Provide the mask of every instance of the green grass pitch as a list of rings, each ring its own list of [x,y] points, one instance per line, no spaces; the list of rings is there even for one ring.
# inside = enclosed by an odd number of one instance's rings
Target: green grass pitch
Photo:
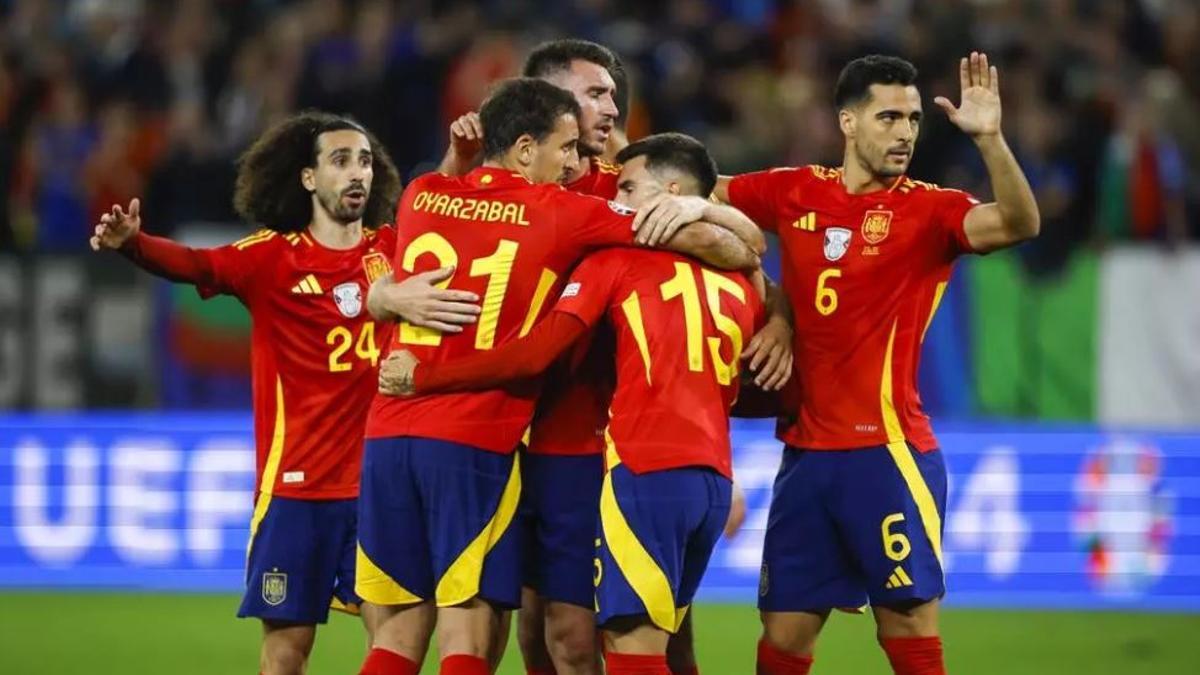
[[[259,629],[254,622],[234,619],[238,598],[226,595],[159,595],[153,594],[4,592],[0,596],[0,673],[7,675],[55,674],[126,675],[252,674],[256,672]],[[949,610],[944,613],[943,628],[949,672],[970,675],[1065,675],[1148,675],[1194,673],[1200,658],[1200,615],[1090,613],[1072,612]],[[701,670],[708,675],[751,675],[758,630],[757,614],[750,605],[701,604],[697,610],[697,643]],[[871,618],[834,614],[823,636],[813,672],[819,675],[846,673],[860,675],[890,672],[875,643]],[[364,640],[358,620],[337,614],[320,630],[309,671],[315,675],[355,673],[363,655]],[[519,675],[523,672],[515,642],[511,641],[500,674]],[[423,672],[432,673],[437,669],[428,663]]]

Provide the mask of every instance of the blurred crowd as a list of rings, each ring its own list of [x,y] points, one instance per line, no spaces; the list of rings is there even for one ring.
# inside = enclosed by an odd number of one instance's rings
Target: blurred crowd
[[[1190,0],[505,0],[0,0],[0,250],[59,252],[83,250],[91,223],[112,203],[143,195],[149,228],[166,234],[182,224],[234,221],[230,200],[236,156],[260,130],[294,110],[311,107],[352,114],[378,133],[406,177],[432,168],[444,149],[449,121],[478,105],[494,80],[517,73],[527,50],[542,40],[570,35],[595,40],[614,48],[632,71],[632,102],[626,116],[630,138],[661,130],[681,130],[706,140],[725,174],[781,164],[840,161],[841,143],[831,105],[833,82],[845,60],[871,51],[902,55],[919,66],[927,116],[911,173],[916,177],[988,194],[985,175],[969,140],[950,126],[931,100],[937,94],[957,100],[957,59],[973,49],[986,49],[1000,69],[1006,133],[1033,183],[1043,211],[1043,237],[1023,253],[1032,270],[1054,271],[1078,246],[1115,240],[1154,240],[1170,245],[1200,235],[1200,5]]]

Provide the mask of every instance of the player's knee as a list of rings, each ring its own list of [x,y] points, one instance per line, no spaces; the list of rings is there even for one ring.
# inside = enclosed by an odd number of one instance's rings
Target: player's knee
[[[805,616],[799,613],[778,614],[766,613],[762,615],[763,633],[763,639],[777,650],[790,654],[799,655],[807,655],[813,653],[820,628],[820,622],[816,620],[810,620]]]
[[[902,637],[930,637],[938,635],[937,602],[929,602],[915,601],[915,602],[883,607],[874,608],[877,626],[877,635],[879,639]]]
[[[596,661],[598,650],[594,623],[577,621],[557,621],[548,626],[546,636],[548,649],[555,662],[569,664],[575,668],[582,668]]]
[[[266,675],[301,675],[305,672],[309,655],[311,651],[313,640],[308,631],[298,627],[282,630],[273,630],[269,627],[263,643],[260,661],[262,672]]]

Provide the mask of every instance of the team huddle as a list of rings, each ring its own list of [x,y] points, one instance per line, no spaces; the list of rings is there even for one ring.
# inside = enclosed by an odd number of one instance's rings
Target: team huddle
[[[264,133],[240,159],[234,202],[240,216],[264,228],[228,246],[196,250],[142,232],[138,199],[101,217],[92,248],[116,250],[155,275],[237,297],[251,313],[257,481],[241,615],[262,621],[261,673],[301,673],[330,608],[361,615],[370,647],[358,673],[416,675],[436,634],[441,674],[478,675],[494,672],[506,647],[512,610],[528,674],[697,674],[690,607],[717,541],[741,522],[729,434],[730,415],[776,417],[784,452],[773,492],[758,591],[763,637],[741,673],[808,674],[818,634],[832,610],[870,611],[895,674],[945,673],[936,613],[944,591],[941,540],[947,484],[944,463],[915,386],[920,347],[959,254],[993,251],[1038,235],[1039,217],[1031,190],[1001,133],[998,74],[981,53],[960,61],[961,102],[935,101],[980,150],[996,201],[988,202],[906,177],[923,113],[913,66],[899,57],[869,56],[848,63],[838,80],[834,104],[847,147],[841,168],[787,168],[723,177],[702,143],[684,134],[660,133],[626,144],[620,127],[628,89],[624,67],[607,47],[579,40],[556,40],[533,51],[521,77],[501,82],[478,110],[455,121],[443,165],[401,189],[398,173],[374,135],[350,118],[301,112]],[[778,285],[759,270],[768,231],[776,235],[783,264]]]

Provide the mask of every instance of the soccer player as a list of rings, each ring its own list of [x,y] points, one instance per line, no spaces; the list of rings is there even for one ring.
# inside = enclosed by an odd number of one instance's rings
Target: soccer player
[[[613,374],[612,340],[607,327],[601,326],[594,336],[579,341],[568,360],[548,373],[522,463],[523,494],[519,516],[530,540],[527,550],[518,638],[528,675],[587,675],[600,671],[600,650],[596,642],[592,574],[593,542],[598,499],[603,478],[603,429],[607,424]],[[621,104],[628,101],[628,80],[618,56],[604,46],[584,40],[562,39],[543,43],[531,52],[522,71],[527,76],[542,79],[572,93],[581,109],[578,163],[570,167],[564,185],[571,191],[619,201],[638,209],[667,192],[660,190],[634,203],[617,193],[621,166],[603,160],[602,155],[625,141],[617,141]],[[791,326],[783,316],[773,314],[766,327],[752,338],[744,354],[761,383],[774,382],[791,376]],[[440,170],[454,176],[476,165],[483,134],[477,113],[466,114],[451,124],[450,146]],[[688,650],[672,650],[689,663]]]
[[[1039,215],[1031,189],[1001,133],[1001,107],[997,72],[984,54],[974,53],[960,63],[961,103],[957,108],[943,96],[934,100],[975,143],[989,172],[995,202],[984,204],[966,194],[905,177],[923,116],[914,66],[899,58],[875,55],[853,60],[841,72],[834,96],[846,148],[842,168],[783,168],[720,180],[716,194],[780,236],[784,265],[783,283],[796,317],[795,350],[800,403],[780,437],[786,445],[774,492],[764,550],[759,602],[764,628],[758,651],[758,673],[769,675],[808,673],[817,636],[832,608],[872,605],[881,644],[896,673],[923,675],[945,672],[936,616],[944,588],[941,539],[946,487],[944,462],[915,387],[920,346],[958,255],[1001,249],[1038,235]]]
[[[617,380],[606,437],[606,474],[598,503],[601,523],[595,566],[596,604],[604,631],[608,673],[669,674],[666,657],[669,636],[679,630],[717,539],[726,526],[731,496],[728,412],[737,392],[740,351],[745,339],[765,317],[758,293],[743,275],[722,273],[668,252],[611,249],[590,256],[579,265],[551,314],[526,337],[487,353],[459,360],[419,366],[410,352],[396,352],[381,373],[381,385],[390,393],[424,393],[493,386],[540,373],[606,316],[616,335]],[[709,194],[716,179],[715,166],[700,143],[681,134],[660,134],[635,143],[622,150],[621,196],[635,202],[684,184],[690,194]]]
[[[360,509],[357,593],[369,602],[387,607],[363,673],[416,673],[436,619],[442,674],[487,673],[485,658],[499,608],[513,608],[519,603],[520,575],[511,524],[520,490],[520,472],[512,454],[532,416],[536,385],[466,394],[399,399],[377,396],[368,420]],[[632,246],[641,229],[661,232],[667,246],[731,268],[757,268],[757,255],[744,241],[757,239],[758,231],[740,212],[697,198],[670,198],[637,213],[618,204],[569,192],[558,184],[576,158],[579,106],[568,92],[540,80],[524,78],[506,82],[481,106],[480,117],[484,132],[484,164],[461,178],[430,173],[415,180],[403,194],[397,216],[396,266],[401,276],[431,265],[455,267],[454,286],[481,292],[483,309],[477,324],[458,335],[443,337],[402,322],[397,329],[393,347],[412,349],[433,363],[493,347],[529,331],[559,280],[586,252],[606,246]]]
[[[400,191],[400,178],[385,151],[369,132],[351,119],[311,111],[290,118],[264,133],[240,159],[234,201],[238,214],[264,228],[228,246],[197,250],[142,232],[139,199],[102,216],[91,240],[92,249],[114,249],[153,274],[196,286],[202,295],[229,294],[238,298],[252,315],[252,364],[257,484],[247,565],[246,590],[238,615],[262,620],[261,672],[271,674],[304,672],[318,624],[326,622],[330,606],[355,611],[360,601],[353,591],[356,503],[366,413],[377,385],[376,366],[389,324],[377,326],[362,308],[370,281],[389,272],[396,234],[386,223]],[[478,314],[472,293],[437,289],[429,285],[449,275],[445,269],[390,291],[389,302],[411,320],[454,332]],[[362,613],[369,633],[372,626],[368,612]]]

